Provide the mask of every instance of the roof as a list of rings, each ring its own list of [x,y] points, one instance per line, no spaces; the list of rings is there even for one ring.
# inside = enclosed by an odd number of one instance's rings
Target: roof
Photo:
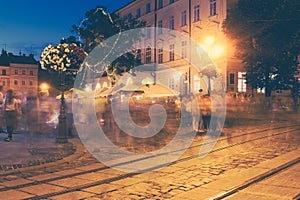
[[[0,56],[0,65],[3,66],[8,66],[12,63],[21,64],[37,64],[37,62],[32,54],[31,54],[28,56],[25,55],[25,54],[18,56],[11,53],[7,53],[6,51],[2,50],[2,52]]]

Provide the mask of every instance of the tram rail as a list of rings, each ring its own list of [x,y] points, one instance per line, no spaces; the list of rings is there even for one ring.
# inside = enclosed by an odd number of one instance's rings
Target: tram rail
[[[237,146],[256,141],[291,133],[295,132],[299,130],[300,125],[292,125],[290,126],[280,126],[269,128],[265,128],[261,130],[251,131],[237,135],[229,137],[224,137],[219,139],[219,141],[231,139],[235,139],[247,135],[257,135],[257,137],[247,140],[236,142],[232,144],[219,147],[215,148],[210,152],[205,152],[210,154]],[[125,173],[111,178],[107,178],[102,180],[70,188],[66,188],[65,190],[51,193],[39,196],[33,199],[43,199],[58,195],[80,190],[90,187],[109,183],[127,178],[132,177],[136,175],[136,173]],[[93,169],[80,172],[70,173],[70,174],[38,181],[8,187],[0,188],[0,192],[10,190],[18,189],[30,186],[46,183],[63,179],[68,178],[76,177],[77,176],[95,172],[101,172],[111,167],[104,166]],[[193,159],[198,157],[199,155],[186,156],[168,164],[171,165]],[[297,160],[292,163],[288,163],[286,167],[283,167],[271,173],[266,174],[265,177],[271,176],[273,174],[283,170],[283,169],[288,167],[299,162],[299,160]],[[232,193],[242,189],[248,185],[253,184],[257,181],[260,179],[254,180],[242,186],[231,192]],[[115,166],[120,166],[125,165],[129,163],[136,162],[140,161],[140,159],[130,160],[131,161],[116,164]],[[199,144],[197,145],[193,145],[188,149],[198,148],[206,144]],[[264,133],[267,131],[273,131],[276,130],[278,131],[271,134],[265,135]],[[153,170],[163,167],[159,165],[146,170]],[[150,159],[155,156],[150,156],[142,159]],[[230,192],[226,193],[221,195],[230,195]],[[164,154],[159,155],[154,155],[157,156],[163,156]],[[262,133],[264,135],[258,135]],[[215,198],[221,198],[220,196]]]

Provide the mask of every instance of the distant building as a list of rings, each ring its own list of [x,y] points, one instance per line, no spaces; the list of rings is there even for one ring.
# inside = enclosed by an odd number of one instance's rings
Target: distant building
[[[191,61],[188,56],[196,52],[191,52],[187,49],[188,43],[187,38],[191,38],[201,46],[205,50],[217,67],[218,71],[224,79],[226,90],[232,92],[247,92],[246,80],[244,76],[245,70],[240,60],[234,57],[234,47],[226,38],[222,30],[222,22],[226,19],[228,11],[238,0],[135,0],[116,11],[124,23],[132,18],[136,18],[146,22],[146,27],[156,27],[146,31],[144,40],[137,44],[144,47],[141,54],[142,62],[151,66],[151,63],[158,63],[158,70],[160,65],[165,65],[170,66],[182,75],[179,78],[170,74],[157,75],[157,80],[164,81],[164,85],[168,85],[172,89],[177,90],[180,94],[184,94],[191,90],[197,92],[200,88],[208,92],[208,78],[202,75],[199,70],[195,70],[187,60]],[[163,30],[163,28],[174,30],[186,36],[185,39],[180,38],[176,38],[168,31]],[[174,56],[174,49],[181,53]]]
[[[30,95],[37,96],[38,88],[38,62],[34,58],[32,54],[28,56],[23,54],[18,56],[11,53],[8,53],[3,49],[0,56],[0,86],[2,86],[4,92],[11,89],[20,95],[24,97]]]

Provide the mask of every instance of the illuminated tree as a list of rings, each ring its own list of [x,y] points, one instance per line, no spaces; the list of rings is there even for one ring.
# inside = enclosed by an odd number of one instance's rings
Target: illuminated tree
[[[64,76],[64,81],[65,89],[72,87],[78,71],[86,56],[87,56],[86,52],[75,43],[69,44],[65,43],[61,43],[55,46],[49,45],[42,51],[40,59],[40,63],[41,69],[46,70],[49,74],[51,78],[47,80],[49,80],[53,86],[59,88],[58,81],[55,77],[59,77],[56,75]]]

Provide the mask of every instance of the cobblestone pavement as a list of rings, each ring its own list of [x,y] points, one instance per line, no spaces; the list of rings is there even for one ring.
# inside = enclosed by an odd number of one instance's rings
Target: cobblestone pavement
[[[177,199],[184,199],[179,196],[189,191],[201,187],[218,179],[227,172],[232,175],[239,172],[253,167],[265,161],[298,149],[300,143],[299,132],[294,135],[280,137],[266,141],[252,143],[239,147],[235,147],[229,150],[209,155],[203,159],[196,158],[188,161],[169,166],[155,172],[151,172],[135,176],[131,179],[120,182],[116,181],[111,184],[120,186],[109,193],[107,190],[97,191],[104,194],[94,196],[100,199],[168,199],[172,198]],[[197,199],[203,199],[200,195]]]
[[[126,178],[115,179],[96,185],[86,185],[97,181],[117,177],[125,173],[110,168],[97,171],[96,169],[104,166],[99,163],[81,146],[80,142],[75,139],[71,142],[77,147],[77,151],[62,163],[56,162],[47,164],[42,167],[7,176],[1,176],[0,183],[0,198],[5,197],[9,194],[12,199],[18,199],[31,198],[49,193],[59,192],[45,199],[152,199],[204,199],[222,190],[218,187],[207,187],[211,184],[216,183],[224,178],[236,177],[235,175],[248,170],[254,169],[261,164],[279,158],[284,161],[281,157],[286,155],[291,159],[294,151],[298,157],[300,144],[299,129],[290,133],[266,138],[262,140],[257,140],[220,151],[215,152],[203,158],[194,158],[181,162],[176,163],[158,170],[130,176]],[[262,124],[258,125],[254,128],[250,126],[235,126],[235,128],[225,128],[216,148],[225,144],[231,144],[233,141],[221,139],[250,131],[267,129],[271,126],[282,125],[277,123],[275,124]],[[188,157],[199,153],[199,148],[195,148],[187,151],[182,157]],[[21,186],[7,190],[4,188],[22,184],[25,183],[36,183],[33,186]],[[200,144],[203,140],[203,135],[200,135],[195,138],[193,145]],[[251,138],[248,134],[236,140],[244,141]],[[77,174],[68,178],[69,174],[81,172],[81,175]],[[85,175],[84,171],[95,169]],[[37,183],[39,180],[48,180],[48,181]],[[254,174],[259,174],[260,171],[255,171]],[[206,189],[200,192],[196,192],[200,189]],[[270,131],[264,134],[270,134]],[[69,190],[69,192],[60,192]]]
[[[299,179],[300,173],[300,164],[291,167],[284,171],[253,185],[252,185],[244,190],[242,190],[226,199],[234,200],[235,199],[276,199],[280,200],[281,199],[300,199],[300,183]]]

